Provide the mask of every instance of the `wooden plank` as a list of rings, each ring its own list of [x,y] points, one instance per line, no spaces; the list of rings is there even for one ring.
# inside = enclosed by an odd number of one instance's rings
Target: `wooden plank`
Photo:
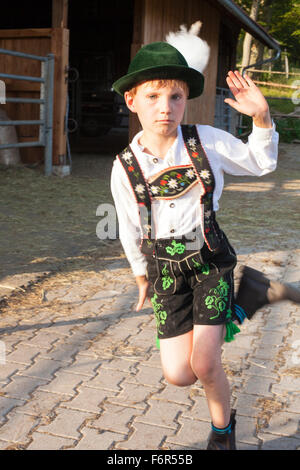
[[[52,0],[52,28],[67,28],[68,26],[68,0]]]
[[[29,29],[14,29],[0,30],[0,38],[7,39],[11,38],[12,39],[30,37],[34,38],[41,37],[43,38],[48,37],[50,38],[52,33],[52,29],[50,28],[37,29],[33,29],[27,28]]]
[[[67,79],[67,74],[69,54],[69,30],[61,28],[54,28],[53,30],[51,42],[51,51],[55,56],[54,98],[53,121],[53,164],[57,165],[64,162],[66,157],[66,143],[65,122],[65,118],[67,102],[67,90],[68,86]]]

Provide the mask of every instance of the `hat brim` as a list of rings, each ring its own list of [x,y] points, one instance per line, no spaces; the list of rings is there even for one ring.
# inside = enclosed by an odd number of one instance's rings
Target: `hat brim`
[[[112,88],[119,94],[123,96],[125,92],[143,81],[159,79],[174,79],[181,80],[187,83],[189,87],[189,94],[188,99],[196,98],[202,94],[204,86],[204,77],[201,73],[194,69],[186,66],[176,65],[163,65],[165,66],[150,67],[142,69],[136,72],[130,73],[122,77],[112,84]]]

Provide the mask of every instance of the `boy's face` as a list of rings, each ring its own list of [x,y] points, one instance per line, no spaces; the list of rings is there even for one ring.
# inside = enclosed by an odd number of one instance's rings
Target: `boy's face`
[[[128,107],[131,111],[137,113],[140,122],[144,131],[152,134],[168,136],[176,136],[177,132],[177,127],[182,121],[185,109],[187,98],[187,92],[179,85],[168,84],[161,86],[155,81],[146,82],[138,86],[134,96],[129,92],[125,92],[125,100]]]

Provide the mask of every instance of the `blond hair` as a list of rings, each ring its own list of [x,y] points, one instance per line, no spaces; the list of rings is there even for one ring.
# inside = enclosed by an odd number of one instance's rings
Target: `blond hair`
[[[133,98],[136,94],[139,86],[145,83],[149,83],[148,84],[157,88],[162,88],[167,86],[172,87],[177,87],[181,88],[185,92],[187,97],[188,97],[189,93],[189,88],[186,82],[182,80],[174,79],[156,79],[152,80],[143,80],[145,81],[139,83],[133,87],[129,90],[128,91]]]

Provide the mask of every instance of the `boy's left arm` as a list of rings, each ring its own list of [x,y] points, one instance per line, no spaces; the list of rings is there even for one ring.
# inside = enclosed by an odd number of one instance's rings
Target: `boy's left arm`
[[[263,128],[272,128],[272,122],[267,101],[259,89],[246,74],[244,79],[238,71],[233,72],[229,71],[226,80],[229,87],[235,99],[227,98],[224,101],[239,112],[252,117],[255,126]]]

